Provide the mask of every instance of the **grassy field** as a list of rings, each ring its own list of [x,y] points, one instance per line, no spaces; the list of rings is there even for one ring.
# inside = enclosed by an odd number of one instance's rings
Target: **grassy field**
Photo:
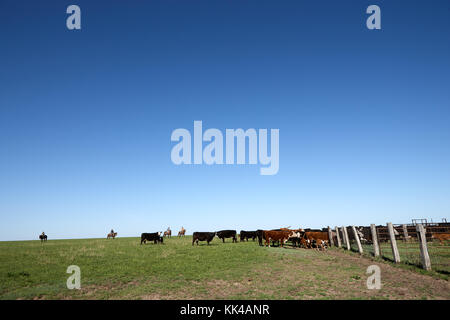
[[[210,245],[191,246],[191,237],[181,238],[166,239],[163,245],[146,244],[141,246],[138,238],[59,240],[50,240],[43,244],[38,241],[0,242],[0,299],[450,299],[450,283],[446,280],[395,267],[387,263],[376,261],[337,249],[320,252],[314,250],[287,248],[261,248],[254,242],[232,244],[229,240],[224,244],[216,238]],[[366,286],[366,268],[372,264],[377,264],[381,267],[382,290],[368,290]],[[67,275],[66,270],[69,265],[78,265],[81,269],[81,290],[69,290],[66,286]]]

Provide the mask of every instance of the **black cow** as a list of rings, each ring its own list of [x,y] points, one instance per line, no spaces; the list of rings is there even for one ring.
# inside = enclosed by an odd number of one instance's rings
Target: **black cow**
[[[293,247],[300,247],[301,243],[301,238],[299,237],[290,237],[289,239],[291,242]]]
[[[194,245],[194,242],[196,242],[198,246],[198,242],[200,241],[207,241],[208,246],[209,244],[214,238],[216,234],[215,232],[194,232],[193,235],[192,245]]]
[[[222,230],[216,232],[216,235],[225,242],[225,238],[232,238],[232,242],[234,243],[235,241],[237,244],[237,234],[236,230]]]
[[[163,243],[163,237],[161,237],[161,232],[157,232],[153,233],[142,233],[141,236],[141,245],[146,243],[146,241],[154,241],[155,244],[159,243],[157,242]]]
[[[246,238],[247,242],[250,237],[253,241],[254,241],[257,236],[257,231],[247,231],[241,230],[240,233],[240,241],[244,241]]]
[[[264,237],[263,230],[259,229],[256,232],[257,238],[258,236],[258,241],[260,246],[263,246],[263,242],[262,242]]]

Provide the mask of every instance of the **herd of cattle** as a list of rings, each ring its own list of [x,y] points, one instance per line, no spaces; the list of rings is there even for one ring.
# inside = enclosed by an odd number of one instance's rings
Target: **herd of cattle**
[[[307,229],[299,229],[279,228],[281,229],[248,231],[241,230],[239,234],[240,241],[258,240],[260,246],[268,246],[277,244],[282,248],[289,240],[294,247],[315,248],[319,250],[325,250],[329,245],[329,239],[328,232],[324,231]],[[199,244],[199,241],[206,241],[208,245],[216,236],[224,242],[226,238],[231,238],[233,243],[236,243],[238,235],[236,230],[223,230],[215,232],[194,232],[192,238],[192,245]],[[145,244],[147,241],[156,243],[163,243],[165,236],[170,237],[170,227],[166,232],[142,233],[141,236],[141,244]],[[179,232],[179,236],[184,236],[186,230],[182,228],[183,233]]]
[[[279,228],[281,229],[248,231],[241,230],[239,234],[240,241],[258,240],[260,246],[268,246],[278,244],[281,248],[289,241],[294,247],[315,248],[319,250],[323,250],[327,249],[330,243],[329,235],[331,234],[332,239],[331,243],[337,243],[337,237],[344,238],[341,229],[338,236],[335,230],[328,232],[328,228],[324,228],[320,230],[298,228],[300,229]],[[216,236],[224,242],[226,238],[231,238],[233,242],[237,242],[238,235],[236,230],[223,230],[215,232],[193,232],[192,245],[201,241],[206,241],[208,245]],[[426,240],[429,241],[436,239],[441,242],[450,240],[450,223],[439,223],[437,227],[430,228],[426,227]],[[141,233],[141,244],[152,241],[156,244],[162,243],[165,236],[170,238],[172,233],[169,227],[165,232]],[[415,233],[415,226],[395,226],[394,231],[395,237],[408,239]],[[362,243],[372,244],[372,236],[370,227],[360,226],[355,228],[356,233]],[[384,242],[390,240],[385,226],[376,226],[379,242]],[[47,235],[43,232],[38,236],[42,243],[47,240]],[[184,237],[187,230],[182,227],[178,233],[178,237]],[[106,236],[113,239],[117,236],[117,232],[112,231]],[[348,232],[349,241],[354,241],[355,237],[353,232]],[[403,236],[408,233],[410,236]]]

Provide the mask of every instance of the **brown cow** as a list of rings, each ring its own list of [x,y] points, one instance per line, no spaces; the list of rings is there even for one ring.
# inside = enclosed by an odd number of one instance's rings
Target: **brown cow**
[[[264,230],[263,233],[263,237],[265,240],[265,246],[269,246],[270,248],[270,241],[278,241],[280,242],[280,246],[283,247],[283,245],[289,238],[292,232],[288,231],[274,231]]]
[[[432,233],[432,237],[430,238],[434,239],[438,239],[440,242],[440,244],[443,244],[443,241],[450,240],[450,233]]]

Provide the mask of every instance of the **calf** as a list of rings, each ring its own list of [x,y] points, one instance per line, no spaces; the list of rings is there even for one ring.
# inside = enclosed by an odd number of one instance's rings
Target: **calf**
[[[326,245],[329,241],[328,232],[321,231],[319,232],[306,231],[303,236],[301,241],[307,248],[311,248],[313,244],[315,244],[317,248],[325,248],[325,243]]]
[[[328,247],[328,241],[324,240],[319,240],[313,239],[310,243],[312,248],[316,248],[319,251],[325,251]]]
[[[198,242],[200,241],[207,241],[208,246],[211,241],[212,241],[216,234],[215,232],[194,232],[193,235],[192,245],[194,245],[194,242],[196,242],[198,246]]]
[[[220,230],[222,231],[217,231],[216,234],[223,242],[225,242],[225,238],[232,238],[232,242],[234,243],[235,241],[237,244],[237,238],[236,234],[237,234],[236,230]]]
[[[240,241],[244,241],[246,238],[247,242],[249,238],[252,238],[253,242],[257,236],[257,231],[247,231],[241,230],[240,233]]]
[[[157,232],[153,233],[142,233],[141,236],[141,245],[146,243],[146,241],[154,241],[155,244],[159,243],[157,242],[163,243],[163,237],[161,237],[161,232]]]

